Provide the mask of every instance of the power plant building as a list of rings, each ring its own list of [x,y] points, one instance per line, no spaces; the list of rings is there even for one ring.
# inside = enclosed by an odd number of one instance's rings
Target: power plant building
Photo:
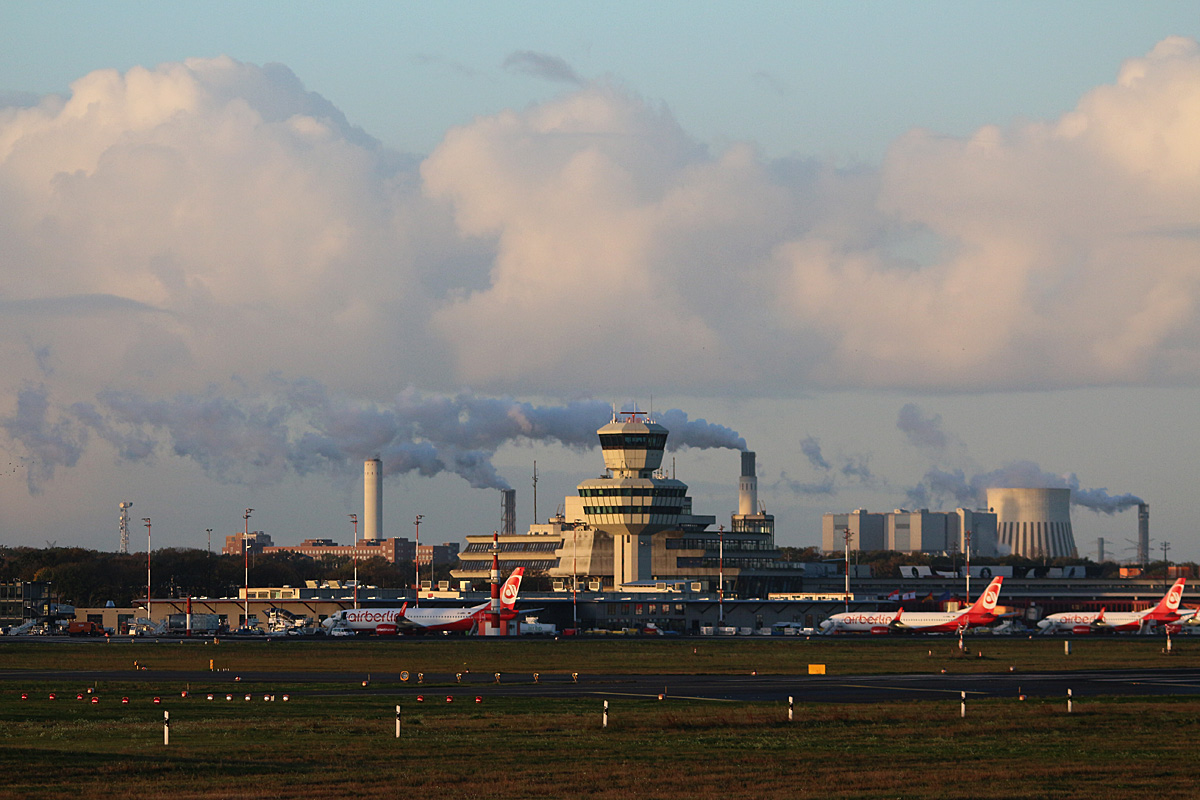
[[[1010,554],[1033,558],[1077,557],[1070,516],[1070,490],[1065,488],[988,488],[987,493],[988,508],[996,514],[998,539],[1001,547],[1008,547]]]
[[[894,551],[916,553],[931,553],[970,552],[981,557],[998,556],[997,516],[993,513],[960,508],[949,512],[897,509],[890,512],[872,513],[863,508],[847,513],[826,513],[822,521],[822,549],[828,553],[842,552],[848,543],[851,551]]]

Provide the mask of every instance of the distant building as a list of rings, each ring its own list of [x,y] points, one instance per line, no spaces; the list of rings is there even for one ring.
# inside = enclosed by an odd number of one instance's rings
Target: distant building
[[[338,557],[365,559],[379,557],[390,563],[412,563],[416,555],[414,543],[410,540],[403,538],[373,539],[360,539],[353,545],[341,545],[331,539],[306,539],[298,545],[274,545],[270,536],[262,532],[251,532],[248,538],[241,532],[228,537],[222,553],[228,555],[242,555],[242,540],[246,538],[248,554],[295,553],[315,558]],[[452,561],[455,556],[451,555],[446,558],[447,562]]]
[[[852,551],[885,550],[914,553],[937,553],[966,552],[968,544],[973,555],[988,557],[999,555],[997,543],[997,522],[995,513],[960,508],[949,512],[897,509],[891,512],[871,513],[864,509],[846,513],[826,513],[822,521],[822,549],[829,553],[843,552],[846,545],[846,531],[850,534],[849,546]]]

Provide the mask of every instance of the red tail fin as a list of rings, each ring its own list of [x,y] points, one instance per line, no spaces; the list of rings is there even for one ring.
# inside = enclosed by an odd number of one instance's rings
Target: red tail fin
[[[501,589],[501,603],[502,609],[509,610],[513,609],[518,596],[519,588],[524,571],[524,567],[517,567],[504,584]]]
[[[1185,578],[1179,578],[1170,588],[1148,617],[1153,619],[1166,618],[1173,618],[1177,613],[1181,600],[1185,582]]]
[[[1003,576],[996,576],[983,592],[970,610],[973,613],[982,613],[993,614],[997,604],[1003,580]]]

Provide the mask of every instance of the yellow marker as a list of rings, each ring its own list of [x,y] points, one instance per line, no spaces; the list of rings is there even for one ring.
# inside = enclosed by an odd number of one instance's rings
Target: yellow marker
[[[808,664],[808,674],[813,675],[822,675],[826,674],[826,665],[822,664]]]

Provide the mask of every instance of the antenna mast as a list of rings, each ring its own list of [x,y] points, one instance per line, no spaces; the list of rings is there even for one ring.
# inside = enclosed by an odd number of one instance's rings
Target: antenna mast
[[[129,521],[128,510],[133,504],[129,501],[124,501],[119,504],[121,512],[119,519],[119,524],[120,540],[119,553],[124,554],[128,554],[129,538],[129,532],[128,525]]]
[[[537,502],[537,489],[538,477],[536,459],[533,463],[533,475],[532,479],[533,493],[533,523],[538,525]]]

